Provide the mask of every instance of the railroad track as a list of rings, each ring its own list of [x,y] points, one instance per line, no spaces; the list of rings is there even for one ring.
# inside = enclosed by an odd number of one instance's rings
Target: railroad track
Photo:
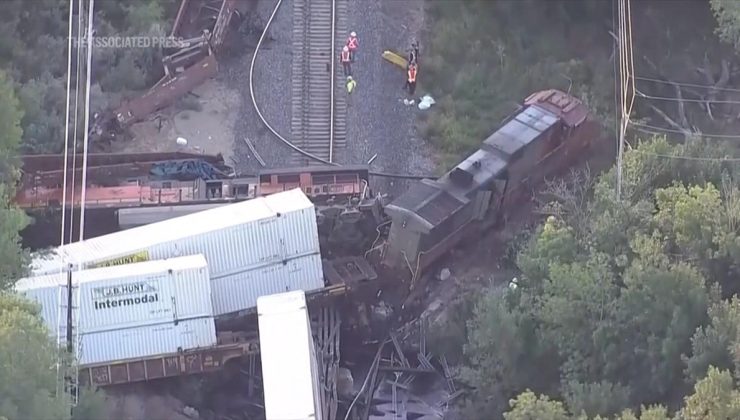
[[[339,50],[327,52],[325,66],[329,66],[327,73],[332,72],[331,65],[335,65],[334,71],[335,77],[328,79],[336,84],[331,92],[342,91],[340,95],[334,94],[334,99],[330,98],[329,103],[334,102],[334,107],[329,107],[329,121],[334,121],[333,125],[329,123],[329,136],[324,138],[325,150],[329,150],[330,161],[325,151],[318,151],[323,157],[315,154],[304,148],[304,142],[299,138],[299,144],[295,144],[277,131],[270,123],[262,112],[255,94],[254,68],[262,44],[279,9],[282,4],[283,0],[276,0],[272,13],[260,37],[251,60],[249,71],[249,82],[251,102],[259,118],[266,128],[281,142],[292,149],[294,153],[294,160],[300,165],[309,163],[326,165],[341,166],[334,161],[334,151],[338,146],[343,147],[346,143],[346,98],[342,90],[344,83],[343,74],[336,69]],[[340,39],[339,43],[329,42],[341,46],[341,42],[347,34],[346,25],[346,0],[313,0],[317,2],[333,1],[334,15],[334,39]],[[427,178],[434,178],[434,176],[416,175],[369,171],[370,175],[389,178],[421,180]],[[302,107],[296,110],[295,98],[310,98],[309,94],[300,91],[297,96],[294,88],[294,104],[293,115],[306,115],[306,108]],[[294,16],[294,25],[301,25],[301,31],[307,26],[306,21],[307,12],[301,8],[301,14],[296,21]],[[295,0],[305,8],[308,0]],[[301,84],[305,75],[300,73]],[[299,51],[304,52],[304,47],[300,47]],[[300,37],[303,33],[296,31]],[[294,11],[298,8],[294,5]]]
[[[337,149],[346,146],[346,96],[342,90],[344,78],[338,58],[339,50],[347,34],[346,16],[347,2],[339,0],[294,0],[293,11],[292,115],[291,126],[293,143],[299,148],[328,162],[334,162]],[[303,166],[315,163],[315,159],[310,159],[300,152],[294,151],[293,160],[295,164]]]

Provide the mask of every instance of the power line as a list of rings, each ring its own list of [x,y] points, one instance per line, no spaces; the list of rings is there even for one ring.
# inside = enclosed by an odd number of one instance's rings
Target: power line
[[[658,83],[683,86],[688,87],[702,88],[715,90],[720,91],[736,92],[740,93],[740,89],[735,88],[717,87],[709,85],[705,85],[686,82],[676,82],[664,79],[644,77],[640,76],[633,77],[638,80],[649,81]]]
[[[64,244],[64,231],[66,224],[66,204],[67,182],[67,171],[69,164],[69,155],[68,151],[69,141],[70,100],[71,86],[72,58],[72,44],[73,20],[73,11],[74,5],[73,0],[69,0],[69,12],[68,23],[69,27],[68,36],[68,49],[67,72],[66,95],[65,126],[64,149],[64,166],[63,181],[62,204],[61,226],[60,241],[60,246]]]
[[[81,77],[81,68],[82,56],[79,42],[78,41],[76,53],[76,71],[75,94],[74,116],[73,123],[73,146],[72,169],[71,195],[72,199],[70,208],[72,209],[69,224],[68,243],[73,242],[74,214],[74,205],[76,189],[76,174],[77,152],[77,142],[78,136],[77,132],[79,124],[79,89]],[[83,31],[82,27],[83,21],[83,0],[78,0],[78,17],[77,28],[78,40],[83,39]]]
[[[665,128],[636,122],[631,122],[631,125],[645,128],[662,132],[681,134],[686,134],[686,132],[681,130]],[[719,139],[740,139],[740,135],[718,134],[706,134],[699,132],[695,134],[700,137],[712,138]]]
[[[666,158],[688,160],[697,161],[720,162],[740,162],[740,158],[715,158],[695,156],[690,156],[670,154],[663,154],[639,150],[639,147],[631,150],[632,152],[659,157]]]
[[[87,40],[87,58],[86,79],[85,102],[85,117],[83,139],[83,163],[82,172],[80,210],[80,232],[79,239],[81,242],[84,238],[85,206],[87,170],[88,160],[89,128],[90,116],[90,99],[91,77],[93,27],[94,13],[94,0],[89,0]]]
[[[637,91],[640,97],[648,99],[668,101],[679,102],[704,103],[708,102],[714,104],[740,104],[740,101],[734,100],[712,100],[684,98],[681,99],[673,97],[657,96],[650,95]]]
[[[626,131],[630,122],[630,117],[635,100],[635,94],[633,50],[631,16],[630,0],[619,0],[618,7],[619,24],[618,39],[620,72],[621,90],[620,88],[621,100],[621,116],[618,147],[617,166],[616,195],[618,201],[621,197],[622,175],[622,169]]]

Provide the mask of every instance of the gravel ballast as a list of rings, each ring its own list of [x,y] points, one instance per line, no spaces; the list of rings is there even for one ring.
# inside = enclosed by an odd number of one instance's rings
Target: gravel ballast
[[[405,71],[385,61],[381,55],[384,50],[394,50],[403,54],[414,36],[418,39],[423,13],[423,1],[414,0],[371,1],[363,0],[349,0],[348,30],[357,32],[359,44],[357,59],[353,66],[353,73],[357,83],[357,89],[349,100],[347,124],[348,128],[347,148],[339,157],[341,162],[364,164],[374,155],[378,155],[371,166],[374,171],[404,174],[431,174],[435,167],[428,145],[416,135],[415,119],[420,110],[415,106],[407,106],[402,103],[407,94],[403,89],[405,82]],[[386,192],[396,195],[405,189],[407,182],[385,178],[374,178],[371,183],[375,191]],[[423,45],[420,62],[423,63]],[[417,90],[417,97],[424,94]],[[424,76],[420,70],[419,79]]]
[[[244,52],[235,53],[234,59],[226,62],[224,66],[228,85],[239,91],[241,99],[241,111],[234,130],[234,142],[235,154],[239,162],[236,166],[237,171],[244,174],[254,173],[262,167],[254,157],[244,141],[245,137],[249,138],[260,156],[265,162],[267,167],[285,167],[290,165],[290,148],[279,141],[263,124],[253,106],[250,94],[249,81],[249,68],[256,43],[276,4],[275,0],[260,0],[251,16],[247,16],[238,35],[240,47]],[[290,83],[292,72],[292,52],[293,0],[283,0],[258,53],[254,69],[255,98],[264,117],[278,133],[290,139],[291,96]],[[246,28],[250,28],[252,32],[247,34]]]

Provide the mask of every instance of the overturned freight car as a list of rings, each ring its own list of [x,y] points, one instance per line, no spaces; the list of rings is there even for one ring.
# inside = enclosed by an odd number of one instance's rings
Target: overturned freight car
[[[211,296],[211,287],[206,260],[201,254],[177,258],[85,270],[73,273],[71,289],[67,288],[67,273],[63,272],[18,280],[15,289],[40,304],[42,317],[52,337],[67,337],[67,314],[60,311],[68,301],[68,289],[72,291],[71,301],[74,302],[72,316],[72,331],[77,338],[72,340],[80,365],[96,364],[215,346],[217,341]]]
[[[258,302],[258,315],[266,420],[294,419],[299,420],[324,419],[322,412],[321,397],[322,389],[315,345],[312,334],[305,293],[298,291],[259,297]]]
[[[554,175],[570,166],[600,135],[600,125],[589,118],[588,108],[580,101],[572,96],[556,90],[546,90],[529,95],[518,112],[513,115],[496,131],[484,140],[480,148],[439,179],[420,181],[386,207],[385,212],[393,219],[384,251],[383,264],[398,269],[411,269],[413,276],[417,276],[458,243],[493,225],[512,203],[521,203],[546,177]]]
[[[300,189],[288,191],[183,216],[58,247],[49,254],[36,256],[31,263],[32,275],[55,274],[71,265],[75,269],[84,269],[195,254],[203,254],[208,262],[213,298],[214,314],[218,316],[255,308],[258,296],[296,290],[313,291],[324,287],[323,274],[315,209],[313,204]]]

